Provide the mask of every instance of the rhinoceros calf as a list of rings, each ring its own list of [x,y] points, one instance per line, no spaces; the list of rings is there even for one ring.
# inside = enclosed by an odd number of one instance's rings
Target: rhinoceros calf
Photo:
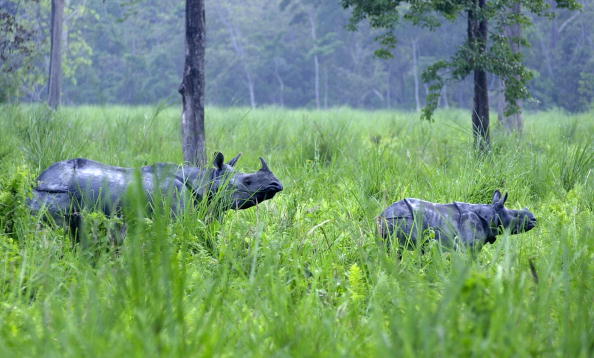
[[[216,153],[214,161],[214,168],[203,168],[165,163],[161,163],[136,169],[106,165],[92,160],[79,158],[57,162],[44,171],[38,178],[38,185],[33,191],[33,197],[28,203],[34,214],[43,208],[57,223],[75,225],[74,229],[80,229],[79,217],[79,213],[84,210],[100,210],[108,216],[121,213],[129,191],[141,186],[146,199],[150,204],[157,194],[169,201],[174,214],[180,213],[192,200],[196,203],[222,193],[222,209],[246,209],[266,200],[271,199],[279,192],[283,190],[282,184],[269,169],[265,160],[260,158],[262,166],[260,170],[254,173],[244,173],[236,172],[234,167],[241,154],[225,164],[223,153]]]
[[[493,243],[498,235],[505,229],[509,229],[511,234],[516,234],[528,231],[536,226],[536,218],[528,209],[518,210],[511,210],[504,207],[508,194],[502,197],[500,192],[496,190],[491,204],[473,204],[458,202],[447,204],[439,204],[413,198],[409,198],[396,202],[386,209],[378,218],[378,230],[383,238],[397,238],[401,245],[416,244],[428,231],[432,231],[435,239],[449,246],[453,246],[458,242],[470,246],[480,246],[486,243]]]

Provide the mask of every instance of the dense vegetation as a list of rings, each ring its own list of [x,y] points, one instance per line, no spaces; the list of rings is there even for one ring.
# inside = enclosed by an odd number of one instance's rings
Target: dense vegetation
[[[206,72],[207,103],[221,106],[257,106],[270,104],[292,107],[329,107],[347,105],[352,107],[409,109],[422,106],[428,89],[422,82],[420,74],[430,64],[450,58],[466,37],[465,18],[452,22],[441,19],[442,25],[436,32],[421,29],[403,21],[396,27],[397,45],[392,59],[384,60],[375,57],[374,52],[379,46],[373,39],[382,32],[370,30],[364,23],[356,33],[346,30],[351,13],[341,7],[340,1],[287,0],[206,0],[207,28]],[[180,101],[177,89],[180,83],[184,56],[183,32],[184,2],[176,0],[133,0],[101,1],[69,0],[65,14],[64,79],[63,103],[68,104],[114,103],[145,104]],[[572,111],[588,110],[594,97],[594,23],[590,20],[594,13],[594,1],[582,0],[583,8],[579,13],[560,9],[554,19],[534,17],[535,26],[523,29],[531,46],[523,50],[525,63],[535,76],[528,86],[537,101],[524,103],[529,108],[547,108],[560,107]],[[16,16],[16,24],[7,24],[0,15],[0,29],[8,39],[17,34],[24,40],[24,51],[5,47],[4,38],[0,39],[0,100],[46,101],[47,93],[50,0],[0,0],[0,12]],[[440,106],[468,108],[472,101],[472,84],[468,80],[461,83],[450,83],[443,90]],[[501,91],[496,77],[489,76],[489,86],[493,98]]]
[[[54,113],[38,107],[3,106],[0,115],[0,356],[241,356],[245,355],[268,356],[434,356],[455,355],[591,357],[594,352],[594,281],[594,188],[592,134],[594,130],[594,112],[570,116],[558,111],[527,114],[525,135],[518,139],[495,127],[492,153],[479,157],[472,153],[466,111],[440,111],[435,124],[411,120],[415,113],[387,111],[369,112],[341,109],[322,111],[267,109],[207,109],[208,151],[223,150],[228,156],[242,151],[244,156],[237,166],[246,171],[258,168],[257,155],[264,155],[286,189],[277,197],[249,210],[227,212],[223,220],[205,220],[203,214],[190,211],[176,221],[163,214],[132,221],[124,245],[110,249],[106,236],[114,220],[90,213],[89,234],[96,242],[85,250],[73,244],[63,229],[39,225],[29,214],[24,202],[37,174],[55,160],[83,156],[116,165],[135,166],[161,161],[180,162],[179,109],[157,107],[66,107]],[[420,250],[387,253],[374,234],[374,217],[391,202],[403,197],[419,197],[441,202],[460,201],[487,202],[496,188],[510,192],[509,207],[531,207],[539,220],[538,228],[518,236],[503,236],[477,254],[447,250],[431,244]]]

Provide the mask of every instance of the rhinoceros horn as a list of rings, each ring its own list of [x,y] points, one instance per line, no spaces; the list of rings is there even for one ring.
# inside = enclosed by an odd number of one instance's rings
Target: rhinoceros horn
[[[241,151],[237,156],[231,159],[228,163],[229,166],[234,167],[237,162],[241,156],[242,155]]]
[[[260,160],[262,165],[261,171],[265,171],[270,172],[270,171],[266,162],[264,159],[265,158],[259,157]]]

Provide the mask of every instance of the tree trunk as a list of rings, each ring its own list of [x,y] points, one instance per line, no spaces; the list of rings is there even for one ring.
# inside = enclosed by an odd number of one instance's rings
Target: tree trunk
[[[256,101],[254,80],[251,72],[246,62],[247,60],[247,56],[244,48],[241,43],[241,34],[231,21],[230,16],[221,3],[217,2],[218,9],[218,13],[222,22],[226,25],[231,39],[231,42],[236,53],[240,60],[241,66],[245,76],[250,100],[250,105],[252,109],[255,109],[257,105]]]
[[[183,108],[182,119],[182,138],[184,161],[199,166],[206,164],[204,113],[204,88],[205,80],[204,75],[205,41],[205,15],[204,0],[186,0],[185,20],[185,62],[182,82],[179,88],[179,92],[182,97]]]
[[[502,92],[505,90],[505,85],[500,79],[500,91],[498,109],[498,119],[507,131],[521,133],[523,129],[523,120],[521,112],[506,116],[504,112],[505,104],[506,104],[505,97]],[[521,26],[519,23],[515,23],[508,26],[506,30],[512,52],[517,55],[520,51],[520,46]],[[521,4],[518,2],[512,6],[512,12],[519,17],[521,14]],[[516,104],[520,107],[519,110],[521,111],[522,101],[518,100]]]
[[[320,68],[319,59],[316,51],[314,51],[314,84],[315,97],[316,109],[320,109]],[[314,50],[316,49],[317,45],[317,33],[316,31],[315,18],[312,10],[308,17],[310,23],[311,35],[313,43]]]
[[[541,50],[544,55],[544,58],[547,71],[549,78],[553,78],[554,74],[552,64],[552,52],[553,48],[549,46],[545,43],[544,36],[544,34],[540,34],[538,37]],[[542,33],[545,30],[541,30]]]
[[[458,108],[463,109],[469,108],[468,107],[468,101],[465,95],[463,88],[466,88],[464,82],[459,82],[461,83],[456,84],[454,88],[454,95],[458,104]]]
[[[417,46],[417,41],[416,39],[412,41],[413,63],[413,72],[415,97],[416,109],[417,112],[420,112],[421,108],[420,99],[419,88],[420,90],[419,82],[418,73],[418,69]]]
[[[62,80],[62,51],[63,31],[64,9],[64,0],[52,0],[51,5],[51,41],[50,60],[48,86],[48,105],[55,110],[60,105],[60,99]]]
[[[250,74],[247,78],[247,81],[250,98],[250,105],[252,109],[255,109],[256,107],[255,90],[253,78],[252,78]]]
[[[472,116],[472,121],[474,141],[475,147],[481,151],[487,151],[490,147],[489,118],[488,86],[487,79],[487,74],[485,70],[471,58],[471,65],[474,69],[474,94]],[[473,7],[468,12],[468,36],[469,44],[475,57],[485,52],[488,37],[487,20],[484,16],[483,11],[485,6],[486,0],[473,0]]]
[[[324,73],[324,109],[327,109],[328,107],[328,70],[329,69],[325,68]]]
[[[441,94],[440,98],[443,99],[443,107],[447,109],[448,108],[449,108],[448,94],[447,91],[447,83],[444,83]]]
[[[277,80],[279,83],[279,105],[284,108],[284,89],[285,85],[283,80],[281,76],[280,75],[278,67],[279,67],[279,60],[275,58],[274,62],[275,66],[275,76]]]
[[[498,120],[507,130],[506,123],[506,118],[504,113],[505,109],[505,94],[504,96],[505,86],[504,82],[500,77],[498,80],[498,86],[496,99],[497,103],[497,112]]]
[[[392,107],[391,98],[391,84],[392,70],[392,66],[391,66],[386,62],[387,69],[386,90],[386,108],[390,108]]]

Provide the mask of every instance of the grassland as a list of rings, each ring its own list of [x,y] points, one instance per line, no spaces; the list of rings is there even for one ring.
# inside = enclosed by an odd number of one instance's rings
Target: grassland
[[[342,109],[323,111],[268,109],[207,109],[208,152],[221,151],[229,156],[244,152],[237,168],[247,172],[259,168],[257,156],[264,156],[286,189],[275,198],[247,211],[228,211],[222,221],[207,221],[192,211],[175,221],[165,214],[138,221],[122,246],[112,250],[103,245],[110,220],[94,215],[89,228],[98,245],[85,249],[73,244],[63,229],[40,225],[23,204],[37,174],[54,161],[81,156],[116,165],[135,166],[164,161],[181,162],[179,108],[66,107],[54,115],[42,108],[0,106],[0,356],[110,357],[179,356],[362,356],[528,356],[593,357],[594,351],[594,181],[593,164],[594,112],[573,116],[556,111],[528,114],[524,136],[510,136],[493,124],[493,153],[479,158],[473,153],[468,112],[452,110],[438,113],[435,123],[420,122],[414,113],[385,111],[371,112]],[[529,207],[539,219],[539,227],[520,236],[501,236],[495,244],[485,246],[479,254],[447,250],[430,244],[422,255],[419,249],[388,254],[375,236],[374,217],[389,204],[404,197],[417,197],[439,202],[489,202],[494,188],[510,192],[509,208]]]

